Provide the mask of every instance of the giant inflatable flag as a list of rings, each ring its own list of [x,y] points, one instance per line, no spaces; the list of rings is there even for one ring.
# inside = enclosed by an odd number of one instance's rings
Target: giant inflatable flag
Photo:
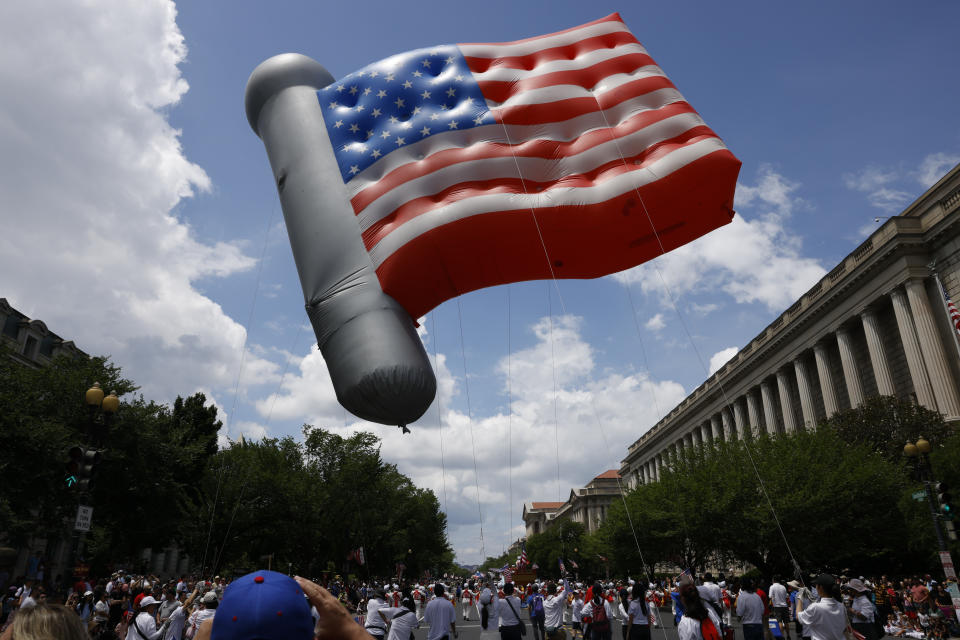
[[[443,45],[395,55],[335,81],[323,67],[303,55],[287,54],[263,62],[249,78],[246,100],[248,120],[265,144],[272,165],[310,316],[341,404],[360,417],[389,424],[405,424],[421,416],[434,397],[435,380],[414,327],[414,320],[447,299],[479,288],[530,279],[599,277],[640,264],[730,222],[739,162],[685,100],[616,14],[567,31],[510,43]]]

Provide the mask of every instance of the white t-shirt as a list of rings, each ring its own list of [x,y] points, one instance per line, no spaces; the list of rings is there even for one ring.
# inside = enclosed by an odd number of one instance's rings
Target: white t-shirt
[[[179,640],[182,638],[187,616],[187,610],[181,605],[170,614],[164,635],[164,640]]]
[[[760,596],[753,592],[749,592],[745,590],[741,590],[737,600],[736,611],[736,615],[742,618],[742,624],[762,624],[765,606]]]
[[[851,607],[853,611],[861,614],[865,617],[854,616],[851,620],[852,623],[873,623],[875,619],[875,614],[876,610],[873,604],[866,595],[859,595],[854,600]]]
[[[545,597],[543,604],[545,615],[544,623],[545,627],[562,627],[563,615],[566,603],[567,587],[565,580],[564,587],[559,590],[556,595]]]
[[[427,636],[427,640],[438,640],[444,636],[450,634],[450,625],[456,621],[456,610],[451,602],[445,598],[441,597],[437,597],[427,604],[424,614],[424,620],[430,626]]]
[[[367,601],[367,612],[365,625],[368,633],[382,637],[386,634],[386,626],[381,618],[377,615],[377,611],[388,606],[384,600],[376,597]]]
[[[109,606],[107,602],[99,599],[94,606],[94,619],[98,622],[104,622],[108,620],[109,616]]]
[[[216,613],[216,609],[200,609],[202,610],[195,611],[189,618],[188,626],[194,629],[194,634],[202,624],[206,620],[214,617]]]
[[[377,612],[383,614],[387,619],[391,621],[387,640],[408,640],[413,630],[420,627],[415,614],[405,607],[381,607]]]
[[[627,617],[625,620],[626,624],[630,622],[630,616],[633,616],[633,625],[648,625],[649,623],[648,616],[644,614],[641,600],[631,600],[627,612]]]
[[[584,603],[582,599],[576,598],[573,602],[572,606],[573,620],[576,622],[582,622],[582,610],[584,606]]]
[[[771,601],[772,606],[783,608],[788,607],[788,600],[787,589],[781,584],[775,581],[770,587],[768,595]]]
[[[685,615],[681,619],[678,626],[679,640],[702,640],[701,625],[700,621]],[[722,627],[720,621],[714,610],[707,604],[704,608],[719,634]]]
[[[832,598],[821,598],[820,602],[813,603],[798,613],[798,618],[802,625],[808,625],[810,636],[813,640],[843,640],[847,624],[847,620],[843,605]]]
[[[162,633],[162,628],[158,628],[154,616],[147,612],[142,610],[136,617],[129,627],[125,640],[160,640]]]

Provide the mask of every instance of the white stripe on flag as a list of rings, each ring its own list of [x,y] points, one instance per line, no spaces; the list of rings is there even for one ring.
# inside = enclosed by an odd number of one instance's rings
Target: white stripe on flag
[[[458,45],[465,56],[481,58],[498,58],[528,55],[544,49],[565,46],[587,38],[620,32],[630,32],[623,22],[612,19],[555,35],[539,37],[520,42],[510,43],[471,43]]]
[[[524,80],[550,73],[583,69],[598,63],[631,54],[646,54],[646,50],[638,43],[626,43],[613,48],[598,49],[579,56],[572,60],[558,60],[538,65],[534,69],[530,70],[493,66],[485,72],[473,72],[474,77],[478,82],[497,81],[517,81]]]
[[[618,175],[608,180],[590,187],[564,187],[533,194],[497,194],[468,198],[424,213],[408,221],[389,233],[368,251],[376,269],[394,253],[407,243],[423,234],[446,224],[476,215],[493,212],[517,210],[526,213],[541,206],[587,205],[601,203],[655,181],[713,152],[727,149],[722,141],[713,137],[677,149],[646,167]]]

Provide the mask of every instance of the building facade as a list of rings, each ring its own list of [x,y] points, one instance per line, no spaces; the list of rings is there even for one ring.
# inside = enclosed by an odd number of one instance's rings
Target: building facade
[[[953,300],[960,298],[960,164],[899,215],[889,218],[865,241],[684,400],[630,446],[619,471],[630,487],[658,480],[660,469],[683,447],[691,447],[719,440],[741,439],[760,432],[776,434],[811,428],[836,412],[860,405],[869,396],[892,395],[913,400],[944,415],[947,420],[960,420],[960,348],[956,330],[947,313],[940,282]]]
[[[0,339],[12,350],[11,357],[22,364],[36,368],[50,364],[55,357],[64,354],[87,358],[89,356],[77,348],[72,341],[66,341],[49,330],[42,321],[30,318],[12,307],[5,298],[0,298]]]
[[[532,502],[524,505],[523,515],[527,536],[543,532],[557,519],[565,518],[583,525],[588,533],[597,530],[604,520],[611,501],[621,498],[620,474],[615,470],[608,470],[594,478],[584,488],[572,489],[566,502]]]

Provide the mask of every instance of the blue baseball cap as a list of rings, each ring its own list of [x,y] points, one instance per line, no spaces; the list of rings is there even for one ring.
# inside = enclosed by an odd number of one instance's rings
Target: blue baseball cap
[[[226,588],[214,619],[210,640],[313,640],[314,624],[309,605],[301,588],[291,577],[277,572],[263,570],[248,574],[234,581]]]

